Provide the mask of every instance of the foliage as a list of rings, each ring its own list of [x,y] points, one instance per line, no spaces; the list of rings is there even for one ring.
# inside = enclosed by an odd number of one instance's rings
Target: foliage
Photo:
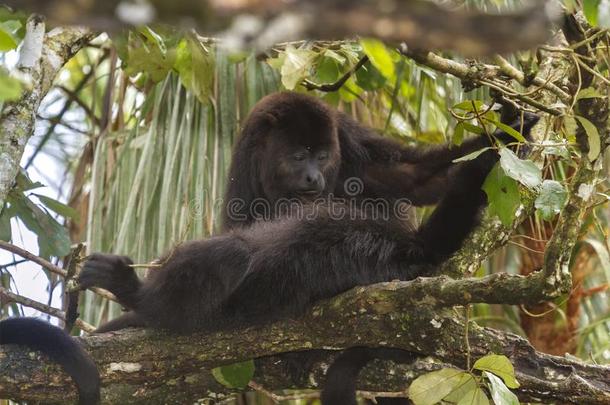
[[[470,371],[464,371],[456,369],[445,368],[425,374],[417,378],[409,387],[409,397],[415,405],[433,405],[440,402],[461,405],[490,405],[489,398],[484,389],[491,394],[493,400],[496,405],[519,405],[519,400],[508,388],[518,388],[519,384],[516,379],[514,369],[507,357],[501,355],[489,354],[477,360]]]

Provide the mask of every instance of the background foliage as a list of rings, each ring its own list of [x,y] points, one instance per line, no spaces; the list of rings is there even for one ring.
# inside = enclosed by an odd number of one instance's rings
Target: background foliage
[[[86,241],[88,251],[118,252],[145,264],[181,241],[203,237],[216,231],[232,144],[249,110],[262,96],[281,89],[307,92],[317,96],[384,134],[412,144],[460,143],[469,133],[482,134],[502,125],[494,111],[488,89],[463,89],[459,80],[418,65],[389,46],[372,39],[337,42],[299,42],[282,44],[264,54],[227,51],[211,39],[152,25],[109,37],[102,35],[68,63],[39,111],[39,124],[20,178],[0,216],[0,240],[16,241],[25,227],[38,236],[39,255],[58,260],[69,253],[72,243]],[[570,266],[575,283],[572,293],[552,303],[532,308],[479,304],[474,307],[470,318],[478,323],[503,328],[525,336],[540,350],[558,354],[569,353],[597,363],[610,363],[610,309],[606,292],[610,278],[607,204],[600,203],[588,216]],[[489,213],[510,224],[527,193],[537,192],[536,211],[522,225],[517,235],[476,273],[480,275],[504,271],[527,274],[541,265],[544,245],[554,230],[554,219],[567,198],[565,186],[578,155],[572,146],[577,121],[585,128],[591,146],[590,156],[601,153],[596,127],[563,104],[566,113],[560,117],[546,117],[539,152],[529,160],[522,160],[504,148],[500,163],[483,186],[490,199]],[[0,9],[0,57],[5,67],[0,70],[0,102],[18,98],[28,82],[7,73],[23,35],[24,16]],[[95,325],[117,314],[121,309],[89,291],[80,306],[82,319]],[[608,26],[607,15],[599,12],[601,1],[583,1],[583,9],[590,23]],[[37,192],[43,184],[29,180],[28,173],[44,179],[52,164],[64,177],[43,182],[55,192],[56,199]],[[11,283],[11,274],[23,265],[17,258],[0,266],[0,280],[5,287],[19,288]],[[367,61],[336,91],[314,90],[322,85],[335,83],[363,60]],[[600,51],[600,73],[608,77],[608,46]],[[580,89],[579,97],[608,97],[595,88]],[[537,64],[534,54],[513,55],[511,61]],[[17,304],[2,309],[7,316],[23,311]],[[58,281],[49,273],[49,296]],[[607,184],[597,185],[605,203]],[[426,216],[428,209],[420,209],[418,215]]]

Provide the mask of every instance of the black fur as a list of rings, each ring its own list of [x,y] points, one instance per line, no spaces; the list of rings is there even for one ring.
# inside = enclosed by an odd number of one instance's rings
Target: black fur
[[[488,150],[474,160],[454,165],[451,160],[491,144],[487,137],[474,138],[459,147],[424,150],[404,147],[375,133],[310,97],[288,93],[280,93],[266,98],[257,105],[247,121],[235,151],[227,195],[228,199],[241,198],[244,206],[225,217],[226,234],[203,240],[184,243],[160,259],[161,267],[151,269],[148,279],[140,281],[130,266],[131,260],[123,256],[100,254],[90,255],[79,278],[81,288],[98,287],[109,289],[130,312],[100,327],[98,331],[109,331],[131,326],[152,327],[176,332],[209,331],[260,324],[301,314],[316,301],[332,297],[353,287],[397,279],[408,280],[427,274],[458,249],[464,239],[477,223],[480,209],[486,203],[481,184],[497,159],[497,152]],[[349,200],[380,196],[388,201],[406,197],[416,205],[439,203],[429,219],[416,231],[405,221],[377,218],[355,209]],[[329,371],[328,380],[336,382],[322,395],[326,398],[342,398],[340,404],[354,403],[355,376],[368,360],[395,353],[377,349],[352,349]],[[304,205],[311,218],[307,220],[274,214],[271,221],[256,221],[248,206],[258,199],[271,203],[285,197],[311,202],[311,190],[318,196],[333,196],[324,202]],[[361,179],[364,187],[359,196],[348,195],[343,189],[343,181],[353,177]],[[522,133],[527,134],[537,119],[526,115]],[[286,158],[304,150],[307,158],[298,160]],[[333,216],[341,208],[349,214],[339,221]],[[497,131],[496,136],[503,141],[514,141],[509,135]],[[328,158],[318,159],[322,151]],[[78,359],[70,367],[80,366]],[[327,399],[326,405],[338,404]],[[341,377],[346,369],[349,377]]]
[[[277,217],[277,210],[271,211],[272,216],[262,214],[257,203],[263,201],[272,205],[282,198],[312,199],[312,195],[302,196],[297,192],[305,173],[290,158],[296,150],[309,152],[312,157],[320,151],[327,151],[329,158],[318,165],[318,170],[324,179],[324,186],[316,196],[354,199],[377,198],[390,202],[400,198],[407,199],[415,206],[435,204],[443,197],[450,181],[454,159],[489,145],[489,139],[482,137],[467,140],[461,146],[424,148],[408,147],[388,138],[380,136],[372,130],[361,125],[346,115],[330,108],[318,99],[302,94],[285,92],[273,94],[262,99],[253,109],[245,123],[242,133],[235,146],[225,198],[225,209],[223,213],[223,225],[225,230],[247,226],[260,217],[267,220]],[[362,182],[363,188],[357,196],[346,192],[346,180],[355,178]]]
[[[487,174],[497,160],[497,152],[489,150],[474,160],[455,165],[449,184],[432,216],[417,230],[402,222],[367,217],[334,219],[331,213],[337,202],[308,206],[314,218],[308,220],[289,218],[255,223],[249,227],[238,227],[223,235],[203,240],[184,243],[160,259],[161,267],[152,269],[148,278],[140,283],[125,256],[93,254],[86,263],[80,277],[81,287],[102,287],[112,292],[131,311],[114,322],[116,328],[135,324],[185,333],[198,330],[208,331],[266,323],[281,318],[299,315],[317,301],[334,296],[356,286],[397,279],[408,280],[429,272],[458,249],[464,239],[477,223],[479,212],[485,201],[481,186]],[[537,119],[527,116],[524,132],[528,132]],[[506,139],[509,135],[498,133],[498,137]],[[356,374],[359,369],[358,364],[352,364]],[[103,325],[101,330],[112,330]]]
[[[79,405],[91,405],[98,404],[100,399],[100,377],[96,366],[91,357],[87,354],[76,340],[62,330],[43,321],[33,318],[13,318],[0,321],[0,345],[15,344],[23,345],[31,349],[40,351],[62,366],[75,383],[79,394]]]

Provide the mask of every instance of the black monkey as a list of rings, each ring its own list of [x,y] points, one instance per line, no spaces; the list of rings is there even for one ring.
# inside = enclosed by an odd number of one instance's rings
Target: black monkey
[[[318,99],[299,93],[280,92],[265,97],[253,108],[235,145],[225,198],[225,209],[223,213],[224,230],[250,225],[256,219],[268,220],[276,218],[281,211],[277,207],[281,199],[308,201],[327,196],[351,200],[380,198],[389,203],[397,199],[407,199],[415,206],[435,204],[444,196],[450,180],[454,159],[489,145],[489,140],[482,136],[466,141],[459,146],[426,148],[407,147],[394,140],[381,136],[342,113],[329,107]],[[349,180],[360,181],[358,194],[349,191]]]
[[[415,200],[430,196],[415,193],[419,185],[423,188],[441,171],[446,189],[435,191],[434,199],[442,198],[429,220],[416,230],[399,221],[389,221],[358,214],[338,221],[333,215],[333,207],[344,203],[331,201],[309,206],[314,218],[308,221],[288,217],[235,229],[227,234],[199,241],[185,243],[160,259],[161,267],[152,270],[148,278],[142,283],[129,265],[131,261],[124,256],[94,254],[85,264],[80,280],[82,288],[96,286],[109,289],[130,312],[102,326],[99,331],[115,330],[129,326],[145,326],[186,333],[197,330],[213,330],[258,324],[301,313],[314,302],[331,297],[355,286],[397,279],[407,280],[428,273],[456,250],[477,222],[478,214],[486,199],[480,187],[488,172],[498,159],[495,151],[486,151],[474,160],[451,166],[451,160],[469,151],[467,147],[432,151],[424,158],[414,149],[402,148],[397,155],[390,148],[376,147],[375,140],[344,145],[337,141],[342,160],[355,162],[364,178],[376,180],[368,183],[371,190],[384,190],[381,168],[404,170],[406,179],[412,182],[410,195]],[[536,121],[536,117],[526,116],[522,132],[527,133]],[[489,139],[479,138],[470,142],[474,149],[489,145]],[[355,151],[366,157],[363,161],[346,159]],[[346,392],[340,403],[351,403],[354,393]],[[325,188],[339,178],[340,167],[335,177],[325,178]],[[412,170],[417,165],[425,174],[420,180]],[[513,141],[507,134],[499,132],[495,135],[503,141]],[[76,358],[68,367],[76,367],[84,360]],[[354,133],[355,138],[368,139],[361,126],[363,134]],[[339,139],[339,129],[330,134]],[[380,145],[388,145],[385,140],[379,140]],[[280,155],[273,155],[280,165]],[[397,164],[404,157],[405,166]],[[336,148],[328,156],[336,156]]]
[[[386,210],[396,199],[404,199],[416,206],[435,204],[444,196],[456,165],[451,163],[454,159],[489,145],[489,140],[483,137],[468,140],[458,147],[437,147],[428,149],[408,147],[378,134],[342,113],[330,108],[318,99],[303,94],[282,92],[267,96],[256,105],[245,122],[242,133],[235,146],[225,200],[223,224],[225,230],[251,225],[256,220],[271,220],[285,213],[287,202],[299,201],[304,202],[326,197],[361,203],[355,206],[363,207],[365,199],[373,202],[380,198]],[[323,397],[331,405],[330,395],[341,397],[356,381],[347,382],[349,375],[356,373],[372,358],[387,357],[385,351],[396,357],[396,350],[355,348],[340,357],[329,370],[326,387],[344,387],[343,391],[330,394],[326,388]],[[407,403],[406,399],[378,399],[379,404]],[[350,192],[350,180],[357,189],[357,193]],[[346,371],[351,363],[353,370]],[[505,141],[515,141],[509,137]]]
[[[426,274],[456,251],[477,222],[478,214],[486,199],[480,187],[497,159],[497,152],[489,149],[474,160],[456,165],[444,196],[428,220],[416,230],[401,222],[355,215],[338,220],[333,217],[333,202],[309,206],[314,217],[306,221],[289,217],[267,222],[258,222],[249,227],[237,228],[225,234],[207,239],[184,243],[159,260],[161,267],[152,269],[147,280],[139,281],[130,265],[131,261],[124,256],[93,254],[85,264],[79,280],[83,288],[97,286],[111,291],[130,312],[100,327],[100,332],[131,326],[144,326],[184,333],[199,330],[208,331],[260,324],[302,313],[316,301],[334,296],[353,287],[397,279],[407,280]],[[522,131],[527,134],[536,121],[536,117],[526,116]],[[508,135],[498,131],[495,136],[505,141],[513,139]],[[350,404],[351,398],[344,398],[341,403]]]

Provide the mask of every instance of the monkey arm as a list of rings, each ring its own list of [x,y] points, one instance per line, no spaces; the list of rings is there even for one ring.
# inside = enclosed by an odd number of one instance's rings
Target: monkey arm
[[[468,161],[458,164],[450,181],[450,187],[431,216],[418,230],[418,237],[421,238],[424,254],[433,265],[439,264],[446,259],[460,247],[463,241],[477,224],[480,209],[486,202],[486,197],[481,188],[483,183],[489,172],[499,159],[498,153],[494,150],[487,150],[473,160]],[[538,117],[532,114],[526,114],[523,121],[523,132],[528,138],[531,128],[538,122]],[[512,138],[504,132],[498,131],[494,134],[504,142]],[[512,124],[512,128],[519,128],[521,121]]]

